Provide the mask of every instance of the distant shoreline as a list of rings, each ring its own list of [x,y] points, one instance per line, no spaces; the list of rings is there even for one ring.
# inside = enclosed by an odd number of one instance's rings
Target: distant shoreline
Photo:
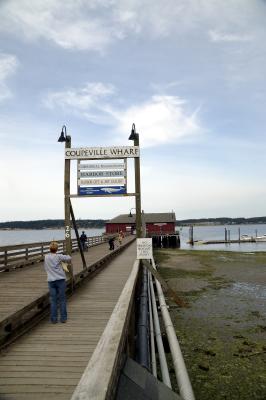
[[[213,226],[236,225],[266,224],[266,219],[265,215],[260,217],[256,217],[246,218],[242,217],[236,218],[223,217],[215,218],[202,218],[194,219],[176,220],[175,224],[177,228],[191,226]],[[47,219],[45,220],[17,221],[0,222],[0,230],[50,230],[57,229],[59,230],[64,229],[64,219]],[[108,220],[98,219],[92,220],[78,219],[76,221],[78,229],[104,229],[106,224]],[[144,218],[145,220],[145,213]]]
[[[221,227],[226,225],[233,226],[255,225],[261,225],[266,224],[266,220],[265,222],[250,222],[246,221],[248,222],[236,223],[229,222],[221,223],[201,223],[197,222],[185,223],[180,223],[176,224],[176,228],[187,228],[191,226],[196,227]],[[64,231],[64,227],[28,227],[30,226],[18,228],[19,227],[1,227],[0,225],[0,231],[4,231],[8,232],[13,231],[31,231],[29,230],[44,231],[55,230]],[[78,226],[78,230],[105,229],[105,225],[101,226],[94,227],[82,226]],[[72,226],[72,230],[74,229]]]
[[[64,231],[64,227],[58,228],[1,228],[0,226],[0,231],[27,231],[34,230],[38,231],[47,230],[59,230]],[[104,227],[78,227],[79,230],[83,229],[84,230],[104,229]],[[74,229],[73,227],[72,229]]]

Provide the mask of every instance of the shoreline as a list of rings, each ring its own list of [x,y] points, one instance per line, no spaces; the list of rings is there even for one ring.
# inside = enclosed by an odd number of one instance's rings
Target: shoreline
[[[234,400],[264,399],[266,386],[265,367],[266,348],[265,343],[266,321],[265,305],[266,301],[266,280],[265,276],[266,260],[266,253],[246,254],[241,252],[211,251],[195,251],[161,249],[155,252],[155,257],[159,264],[159,271],[176,293],[190,304],[187,308],[179,308],[173,303],[169,302],[170,313],[182,351],[191,381],[197,400],[222,400],[226,398]]]

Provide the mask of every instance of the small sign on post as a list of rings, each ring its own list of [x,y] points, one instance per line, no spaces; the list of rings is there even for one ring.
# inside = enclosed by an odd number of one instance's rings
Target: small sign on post
[[[141,238],[137,239],[137,259],[147,259],[149,260],[153,258],[152,239],[150,238]]]

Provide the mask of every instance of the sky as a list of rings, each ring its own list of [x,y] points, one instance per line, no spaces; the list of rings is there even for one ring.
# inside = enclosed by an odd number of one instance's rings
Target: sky
[[[141,187],[142,209],[146,212],[176,212],[176,219],[224,217],[249,217],[266,215],[265,155],[266,143],[266,91],[265,82],[266,60],[266,1],[261,0],[0,0],[0,211],[0,221],[64,218],[64,145],[57,142],[63,124],[72,140],[72,147],[123,146],[133,145],[128,139],[133,122],[140,137]],[[135,204],[134,197],[104,198],[77,198],[72,201],[76,218],[96,219],[101,218],[108,219],[129,211]],[[71,162],[71,193],[76,194],[76,162]],[[134,191],[133,161],[129,160],[128,167],[130,191]]]

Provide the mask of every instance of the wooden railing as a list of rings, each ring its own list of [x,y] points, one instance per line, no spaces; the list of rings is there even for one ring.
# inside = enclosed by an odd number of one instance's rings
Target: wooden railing
[[[7,317],[0,322],[0,349],[16,339],[15,338],[28,330],[47,314],[49,305],[49,292],[47,292],[39,297],[38,297],[27,305]],[[106,254],[90,264],[86,268],[74,275],[74,280],[73,284],[68,278],[67,285],[67,295],[71,295],[82,283],[83,281],[91,279],[98,273],[115,257],[125,249],[136,239],[133,235],[132,237],[119,247],[117,247],[114,251],[105,253]],[[93,246],[107,241],[102,237],[91,237],[88,245]],[[50,244],[45,243],[46,247]],[[15,246],[6,246],[9,247],[17,247]],[[61,245],[61,250],[64,248]]]
[[[13,270],[17,268],[21,268],[27,265],[36,263],[44,260],[45,254],[49,253],[49,249],[50,241],[48,242],[39,242],[16,245],[4,246],[0,246],[0,272],[4,271],[7,272]],[[88,246],[90,247],[95,246],[101,243],[106,242],[107,239],[102,236],[94,236],[92,237],[88,237]],[[58,240],[57,242],[59,246],[58,252],[62,254],[65,250],[65,240]],[[72,239],[72,252],[78,251],[78,244],[77,239]]]
[[[113,399],[116,389],[119,377],[124,361],[124,353],[132,355],[130,349],[130,342],[134,342],[134,323],[136,290],[140,267],[140,260],[135,260],[132,270],[109,320],[101,337],[83,374],[81,379],[70,400],[80,400],[84,399],[99,400]]]

